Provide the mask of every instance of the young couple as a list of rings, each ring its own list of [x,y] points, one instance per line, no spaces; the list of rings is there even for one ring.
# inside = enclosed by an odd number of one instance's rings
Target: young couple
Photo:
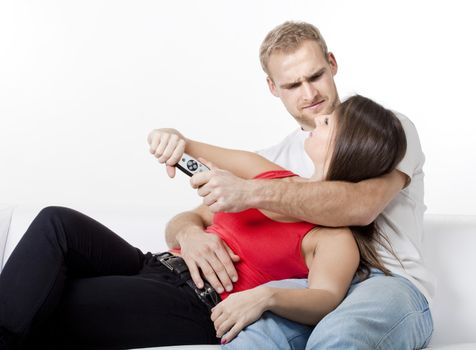
[[[0,277],[0,347],[11,348],[47,344],[51,348],[122,348],[180,344],[221,343],[227,348],[246,349],[282,348],[411,349],[424,347],[431,336],[432,322],[427,300],[433,292],[431,277],[423,265],[420,249],[423,210],[423,156],[415,128],[407,118],[393,113],[367,98],[355,96],[340,103],[334,81],[338,64],[317,29],[310,24],[287,22],[271,30],[261,46],[260,57],[271,92],[282,100],[289,113],[298,121],[300,128],[278,145],[262,152],[264,158],[252,153],[224,149],[186,139],[172,128],[151,131],[148,139],[151,152],[167,165],[167,172],[173,177],[175,164],[185,152],[211,161],[212,171],[195,175],[191,181],[205,202],[198,209],[177,215],[167,226],[167,241],[172,251],[164,254],[142,253],[97,222],[73,210],[56,207],[45,208],[35,219],[13,252]]]

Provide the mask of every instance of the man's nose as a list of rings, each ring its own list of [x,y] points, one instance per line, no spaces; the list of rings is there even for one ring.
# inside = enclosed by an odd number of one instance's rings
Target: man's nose
[[[316,94],[316,90],[314,86],[311,83],[307,82],[302,83],[304,95],[303,97],[307,100],[313,100]]]

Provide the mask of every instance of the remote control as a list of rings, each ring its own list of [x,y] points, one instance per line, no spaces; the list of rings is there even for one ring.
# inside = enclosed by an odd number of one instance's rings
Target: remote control
[[[191,156],[185,153],[184,153],[179,161],[176,165],[176,167],[189,176],[192,176],[197,173],[202,172],[209,171],[210,169],[206,166]]]

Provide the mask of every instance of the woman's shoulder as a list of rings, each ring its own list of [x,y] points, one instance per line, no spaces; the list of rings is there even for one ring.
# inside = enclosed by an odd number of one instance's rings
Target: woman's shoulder
[[[313,229],[306,235],[306,239],[311,245],[316,246],[329,243],[335,243],[338,241],[345,241],[350,240],[354,241],[353,232],[347,227],[333,227],[317,226]]]

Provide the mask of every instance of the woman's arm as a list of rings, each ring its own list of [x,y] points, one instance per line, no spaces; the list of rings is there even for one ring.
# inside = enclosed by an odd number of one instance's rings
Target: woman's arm
[[[250,179],[263,172],[273,170],[283,170],[280,166],[253,152],[238,150],[224,148],[188,139],[186,145],[185,152],[196,158],[203,158],[211,162],[217,167],[228,171],[238,176],[246,179]]]
[[[263,312],[269,311],[288,319],[305,324],[315,325],[326,315],[338,306],[346,294],[359,264],[359,251],[354,239],[350,230],[346,228],[321,228],[314,232],[309,234],[315,237],[309,237],[316,245],[306,256],[310,268],[308,288],[302,289],[290,289],[269,287],[265,285],[246,291],[233,294],[214,308],[211,317],[217,331],[217,336],[223,336],[222,341],[227,343],[232,339],[245,327],[260,318]]]
[[[315,233],[317,243],[314,251],[314,255],[311,262],[308,280],[308,289],[289,289],[271,288],[267,310],[294,321],[311,325],[315,325],[326,315],[338,306],[345,296],[358,267],[360,258],[357,245],[351,231],[347,228],[321,228]]]
[[[185,152],[197,159],[202,158],[211,162],[217,167],[228,171],[244,179],[250,179],[263,172],[273,170],[281,170],[282,168],[274,163],[255,153],[246,151],[236,150],[219,147],[185,138],[181,133],[174,129],[156,129],[151,132],[148,137],[148,142],[150,146],[150,151],[161,163],[165,163],[169,168],[177,163],[183,154]]]

